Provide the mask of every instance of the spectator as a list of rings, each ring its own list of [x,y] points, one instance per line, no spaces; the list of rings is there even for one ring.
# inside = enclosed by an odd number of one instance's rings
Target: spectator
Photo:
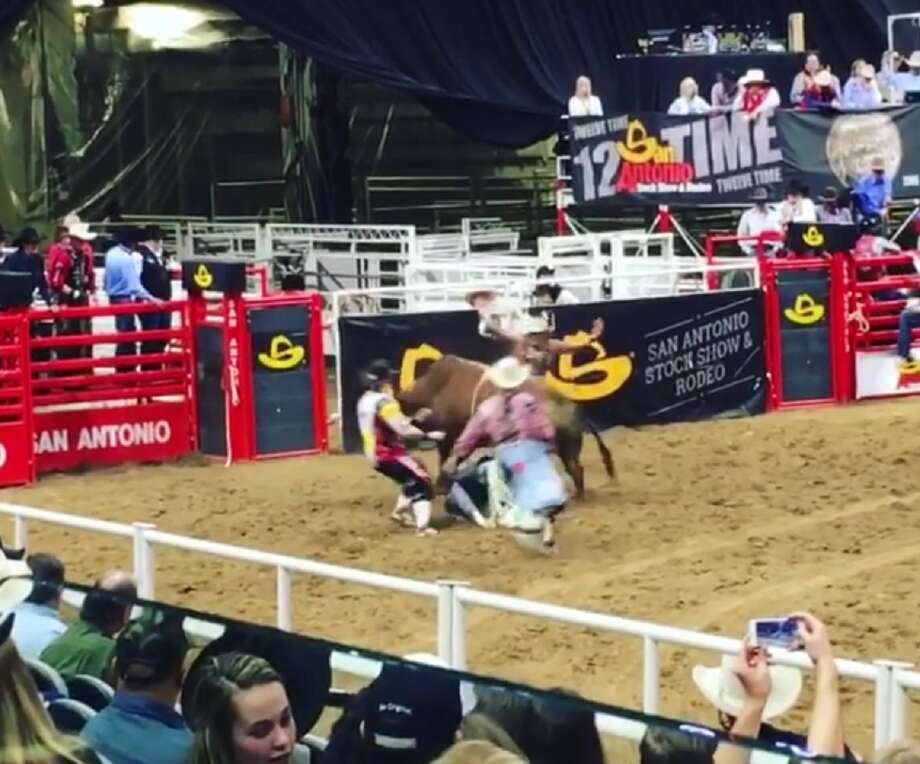
[[[920,49],[912,53],[909,59],[905,62],[909,71],[900,73],[894,75],[894,83],[900,93],[906,94],[913,93],[920,93]]]
[[[699,94],[699,88],[697,83],[691,76],[682,80],[679,87],[679,94],[669,107],[668,114],[680,116],[708,114],[713,109]]]
[[[0,759],[11,764],[102,764],[92,751],[83,750],[79,742],[60,735],[56,730],[43,705],[37,688],[26,664],[22,659],[10,636],[14,623],[15,614],[10,613],[4,618],[0,615],[0,746]]]
[[[889,206],[892,200],[893,187],[891,179],[886,176],[886,163],[884,158],[879,156],[872,159],[870,173],[859,178],[854,186],[853,195],[859,219],[869,219],[873,225],[887,221]]]
[[[793,223],[817,223],[817,212],[814,204],[808,195],[808,188],[797,181],[792,181],[788,184],[786,199],[780,207],[780,218],[784,228]]]
[[[825,69],[818,72],[813,78],[812,83],[804,92],[798,108],[805,110],[818,110],[826,108],[840,108],[839,88],[835,87],[834,80],[829,71]]]
[[[839,99],[841,94],[840,82],[829,70],[823,66],[818,52],[813,51],[806,54],[803,70],[796,75],[790,93],[790,102],[795,106],[801,105],[807,90],[815,88],[815,79],[820,72],[826,71],[830,80],[830,86],[833,90],[836,98]]]
[[[879,85],[883,100],[888,103],[900,103],[903,98],[903,94],[899,91],[896,80],[896,76],[901,62],[900,54],[895,51],[888,50],[883,53],[880,63],[879,72]]]
[[[80,735],[98,754],[103,756],[112,764],[185,764],[191,752],[193,738],[175,707],[182,683],[184,661],[189,647],[180,618],[149,610],[142,617],[128,625],[117,638],[115,645],[115,671],[119,685],[111,704],[90,721]]]
[[[912,330],[920,327],[920,299],[910,298],[907,302],[899,317],[899,325],[897,351],[900,358],[906,362],[920,358],[920,351],[912,351]]]
[[[524,760],[524,755],[508,733],[498,724],[483,713],[472,712],[466,715],[461,722],[459,736],[463,741],[485,741]]]
[[[36,290],[46,304],[51,305],[51,297],[45,275],[45,269],[43,259],[39,252],[39,245],[42,238],[34,228],[28,227],[22,230],[13,243],[17,250],[6,257],[3,264],[4,270],[14,272],[32,274],[33,295]]]
[[[828,186],[819,198],[822,205],[817,212],[817,219],[819,223],[830,224],[852,224],[853,220],[850,210],[846,207],[840,206],[840,195],[837,190],[832,186]]]
[[[847,82],[844,89],[842,108],[853,110],[869,110],[879,108],[882,104],[882,95],[877,81],[875,68],[870,64],[863,62],[859,70]]]
[[[534,296],[539,304],[546,305],[572,305],[580,303],[578,298],[569,290],[556,283],[538,284],[534,291]],[[538,281],[553,279],[555,276],[555,269],[549,266],[544,265],[537,268],[536,277]]]
[[[154,225],[146,228],[143,235],[145,239],[138,245],[138,251],[142,259],[141,284],[154,298],[163,302],[169,302],[172,294],[171,275],[167,267],[163,247],[163,235],[160,228]],[[171,323],[171,313],[166,312],[139,314],[140,323],[144,331],[158,331],[169,330]],[[168,343],[165,339],[142,341],[140,349],[142,354],[156,354],[164,351]]]
[[[591,81],[588,77],[583,75],[577,78],[575,94],[570,99],[568,105],[568,115],[574,117],[597,116],[603,116],[603,108],[599,97],[592,94],[592,85]]]
[[[730,69],[721,72],[711,91],[711,102],[712,110],[716,112],[727,112],[732,111],[735,107],[735,103],[738,97],[738,75],[734,70]]]
[[[377,679],[356,697],[351,706],[333,727],[323,761],[327,764],[426,764],[444,752],[455,742],[462,712],[458,680],[435,672],[402,665],[386,664]]]
[[[761,115],[770,114],[781,105],[781,99],[777,90],[767,78],[763,70],[757,69],[750,69],[739,81],[740,90],[733,109],[743,112],[747,120],[752,121],[758,119]]]
[[[287,693],[279,675],[265,659],[234,652],[207,658],[200,669],[192,703],[197,730],[188,764],[291,764],[298,735]]]
[[[650,725],[646,729],[639,746],[639,764],[712,764],[718,745],[716,740],[707,736],[669,727]]]
[[[26,559],[33,577],[33,586],[31,594],[14,611],[16,618],[13,628],[12,637],[21,655],[28,660],[38,660],[44,649],[53,641],[66,631],[66,626],[59,616],[59,611],[65,578],[65,569],[63,563],[55,556],[48,554],[33,554]]]
[[[476,740],[457,743],[442,756],[436,760],[433,764],[526,764],[526,760],[502,748],[485,741]]]
[[[155,301],[155,297],[141,284],[140,271],[135,262],[133,249],[142,234],[132,228],[122,228],[117,231],[116,236],[117,243],[106,253],[104,283],[110,304],[118,305],[142,301]],[[116,331],[123,333],[136,332],[135,314],[125,313],[115,316]],[[137,344],[133,341],[119,343],[116,350],[117,356],[135,355],[137,351]]]
[[[115,645],[114,636],[127,624],[132,604],[137,595],[136,586],[131,576],[119,570],[114,570],[105,574],[86,596],[78,618],[61,636],[50,644],[41,655],[41,660],[55,669],[65,678],[81,674],[87,674],[106,681],[110,680]]]
[[[71,307],[84,307],[89,305],[91,296],[95,290],[94,254],[91,242],[95,237],[87,224],[81,222],[77,215],[69,215],[64,220],[64,228],[68,235],[49,249],[48,262],[48,277],[53,300],[56,304]],[[56,323],[58,335],[90,334],[92,321],[88,318],[68,318],[60,318]],[[67,359],[92,356],[92,346],[74,347],[59,347],[56,351],[58,358]]]
[[[769,195],[767,188],[762,187],[755,190],[750,198],[754,205],[742,215],[737,228],[737,234],[738,238],[755,237],[778,239],[782,237],[782,226],[779,213],[772,207],[768,205]],[[753,256],[757,255],[758,241],[741,241],[738,245],[746,256]],[[765,247],[765,251],[773,253],[777,250],[777,244]]]

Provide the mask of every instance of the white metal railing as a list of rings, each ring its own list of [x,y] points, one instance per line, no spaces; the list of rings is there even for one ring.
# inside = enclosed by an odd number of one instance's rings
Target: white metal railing
[[[722,654],[737,654],[741,644],[737,639],[510,596],[476,590],[465,582],[451,581],[426,582],[163,532],[149,523],[122,524],[1,502],[0,513],[14,519],[14,544],[22,549],[28,546],[28,522],[41,522],[133,540],[133,569],[140,598],[155,599],[155,547],[159,546],[271,567],[276,571],[276,621],[279,629],[292,630],[292,573],[299,573],[434,599],[437,606],[436,634],[438,656],[450,666],[461,671],[468,668],[466,611],[471,607],[481,607],[501,612],[527,616],[637,638],[643,641],[643,713],[658,714],[661,688],[660,646],[667,644]],[[909,671],[913,664],[879,660],[870,663],[837,658],[837,668],[842,678],[874,683],[875,693],[875,743],[877,748],[908,734],[908,701],[906,690],[920,690],[920,673]],[[812,665],[805,654],[775,651],[772,662],[810,671]]]

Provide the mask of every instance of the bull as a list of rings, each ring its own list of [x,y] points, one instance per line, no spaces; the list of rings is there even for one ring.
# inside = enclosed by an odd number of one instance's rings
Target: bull
[[[424,410],[431,411],[425,426],[445,432],[446,438],[438,444],[440,466],[449,457],[454,444],[479,404],[498,391],[483,376],[487,367],[479,363],[448,355],[436,360],[412,386],[400,392],[397,397],[404,411],[410,416]],[[584,418],[576,404],[549,388],[543,380],[535,377],[525,384],[525,388],[539,399],[548,401],[556,433],[556,450],[567,474],[573,479],[577,499],[584,497],[584,470],[580,460],[585,432],[590,434],[596,441],[607,475],[612,478],[616,477],[612,454],[594,427]],[[438,485],[444,487],[443,473],[438,479]]]

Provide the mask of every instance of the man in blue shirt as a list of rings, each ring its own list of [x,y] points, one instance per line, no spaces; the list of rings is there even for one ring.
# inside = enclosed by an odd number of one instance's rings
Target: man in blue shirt
[[[140,258],[135,256],[133,248],[140,238],[140,233],[134,228],[119,229],[116,233],[116,243],[105,255],[104,288],[110,304],[115,305],[145,301],[158,302],[142,285],[140,277]],[[121,332],[137,332],[136,314],[124,313],[115,316],[116,331]],[[116,356],[134,355],[137,353],[137,342],[120,342],[116,349]],[[120,367],[122,371],[129,371],[128,367]]]
[[[872,161],[870,174],[864,176],[857,181],[853,190],[853,194],[860,220],[869,220],[879,223],[883,223],[887,220],[888,212],[888,207],[892,199],[892,182],[885,174],[886,169],[885,160],[881,157],[876,157]]]
[[[34,580],[32,592],[26,600],[14,609],[15,617],[12,633],[12,638],[22,656],[30,660],[39,660],[41,654],[48,645],[66,631],[66,625],[60,618],[58,614],[65,577],[64,565],[57,557],[47,554],[33,554],[26,559]]]
[[[80,736],[96,752],[113,764],[186,764],[191,753],[193,737],[175,707],[182,683],[184,662],[189,645],[182,629],[182,618],[158,611],[147,611],[142,617],[128,625],[117,639],[115,650],[115,667],[118,678],[118,688],[111,704],[90,720]]]

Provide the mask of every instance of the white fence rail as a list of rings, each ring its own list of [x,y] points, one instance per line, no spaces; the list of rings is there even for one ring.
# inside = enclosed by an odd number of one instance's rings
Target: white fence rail
[[[292,630],[292,573],[298,573],[434,599],[437,607],[436,634],[438,656],[453,668],[468,669],[466,611],[473,606],[643,639],[643,712],[659,714],[661,681],[660,648],[663,643],[722,654],[735,654],[740,649],[740,640],[684,629],[473,589],[464,582],[446,581],[431,583],[162,532],[149,523],[122,524],[1,502],[0,513],[13,519],[15,546],[27,547],[29,522],[40,522],[133,540],[133,568],[141,598],[155,598],[155,548],[167,547],[276,569],[276,621],[279,629]],[[913,664],[879,660],[870,663],[838,658],[837,665],[841,677],[875,684],[875,743],[877,748],[908,735],[908,689],[920,690],[920,673],[909,671]],[[774,663],[810,670],[812,665],[806,655],[780,651],[774,654]]]

